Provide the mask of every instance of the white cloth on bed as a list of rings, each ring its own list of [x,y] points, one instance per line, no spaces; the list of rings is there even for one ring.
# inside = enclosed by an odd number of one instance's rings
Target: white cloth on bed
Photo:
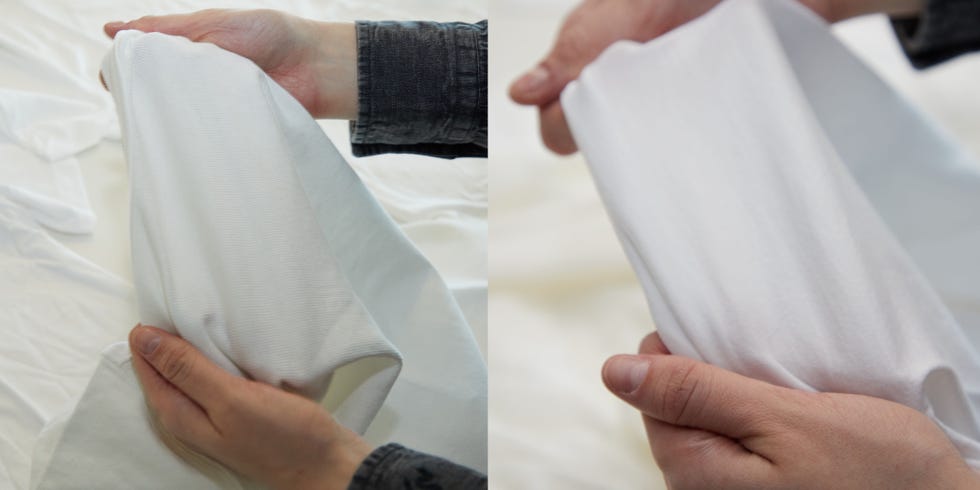
[[[647,44],[621,43],[612,46],[563,93],[562,101],[575,137],[588,162],[621,242],[641,282],[661,336],[670,351],[785,386],[803,389],[867,394],[900,402],[928,414],[944,429],[970,464],[980,468],[980,434],[975,407],[980,398],[980,362],[967,333],[977,339],[980,325],[980,166],[846,50],[820,19],[796,3],[777,0],[728,0],[700,19]]]
[[[55,161],[70,157],[108,137],[118,138],[118,126],[109,95],[97,81],[98,55],[104,52],[109,42],[98,29],[85,29],[79,26],[78,18],[60,19],[49,16],[50,6],[16,0],[4,3],[4,15],[0,22],[0,64],[3,68],[3,83],[0,87],[0,140],[7,140],[33,152],[46,160]],[[72,34],[71,49],[64,49],[66,32]],[[102,7],[89,4],[89,9]]]
[[[66,32],[76,33],[74,27],[44,16],[36,4],[15,1],[5,3],[0,21],[0,65],[3,71],[0,83],[0,194],[30,210],[36,219],[47,227],[61,232],[79,234],[93,232],[95,225],[95,218],[88,200],[75,155],[107,137],[118,137],[118,126],[109,95],[98,83],[96,58],[85,55],[104,52],[107,41],[96,31],[90,36],[79,36],[72,40],[72,49],[64,49],[59,41]]]
[[[30,212],[33,218],[47,227],[61,232],[78,234],[91,232],[94,228],[96,219],[89,203],[77,160],[71,157],[55,161],[48,161],[19,145],[7,142],[0,135],[0,193],[10,201],[20,205]]]
[[[465,320],[439,275],[396,227],[304,109],[250,61],[211,45],[177,37],[128,31],[120,33],[102,68],[116,99],[131,173],[133,266],[142,322],[176,330],[226,370],[299,391],[324,403],[338,419],[378,444],[392,440],[481,469],[486,467],[486,370]],[[179,458],[153,429],[131,368],[125,343],[108,347],[94,376],[68,421],[47,427],[35,451],[32,488],[62,488],[80,480],[94,488],[237,488],[253,486],[209,460],[177,447]],[[399,352],[404,358],[399,376]]]
[[[107,344],[125,336],[137,317],[132,286],[75,254],[53,239],[28,209],[0,195],[0,326],[0,467],[0,489],[28,489],[28,471],[31,466],[31,451],[38,434],[46,424],[70,409],[80,396],[99,361],[99,354]]]

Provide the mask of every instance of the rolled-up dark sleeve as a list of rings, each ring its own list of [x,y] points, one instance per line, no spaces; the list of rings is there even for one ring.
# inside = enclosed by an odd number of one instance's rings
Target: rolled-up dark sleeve
[[[909,18],[892,18],[892,25],[904,51],[915,68],[926,68],[965,53],[980,50],[980,0],[926,0],[923,12],[920,16]]]
[[[447,158],[462,157],[487,157],[487,21],[475,24],[455,23],[382,21],[378,22],[358,21],[356,25],[358,53],[358,119],[350,124],[353,153],[358,157],[384,153],[414,153]]]
[[[475,471],[440,458],[408,449],[398,444],[388,444],[374,450],[359,467],[347,490],[485,490],[488,485],[487,477]]]

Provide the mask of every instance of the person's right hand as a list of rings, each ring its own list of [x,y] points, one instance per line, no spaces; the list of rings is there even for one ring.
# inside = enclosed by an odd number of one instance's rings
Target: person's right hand
[[[208,42],[252,60],[272,78],[291,94],[316,118],[356,119],[358,106],[356,48],[354,24],[317,22],[270,10],[204,10],[189,14],[145,17],[127,22],[110,22],[104,26],[106,34],[113,38],[120,30],[134,29],[146,32],[158,32],[185,37],[193,41]]]
[[[783,388],[670,353],[656,332],[642,341],[639,355],[617,355],[608,360],[603,369],[603,379],[612,392],[642,412],[652,452],[662,470],[669,487],[674,490],[720,488],[733,490],[748,489],[965,489],[980,489],[980,476],[971,470],[941,429],[921,412],[894,402],[861,395],[834,393],[815,393]]]
[[[129,333],[133,367],[150,408],[162,427],[184,444],[273,489],[305,490],[341,490],[347,488],[361,463],[371,452],[371,447],[359,436],[339,423],[318,404],[304,397],[281,390],[269,385],[235,376],[221,369],[185,340],[157,328],[139,325]]]
[[[625,40],[644,42],[651,40],[705,13],[718,4],[721,0],[585,0],[567,17],[550,52],[533,68],[516,80],[510,87],[510,97],[519,104],[539,106],[541,139],[549,149],[560,154],[571,154],[578,150],[568,127],[558,98],[566,85],[577,78],[584,67],[593,61],[599,54],[616,41]],[[922,0],[798,0],[804,5],[828,21],[834,22],[870,12],[884,12],[896,14],[913,13],[921,10]]]

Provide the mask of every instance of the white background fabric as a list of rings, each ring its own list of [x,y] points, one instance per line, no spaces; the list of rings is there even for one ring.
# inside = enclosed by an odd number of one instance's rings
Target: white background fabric
[[[565,13],[578,2],[557,0],[503,1],[495,4],[491,83],[491,131],[495,140],[508,142],[494,147],[495,161],[491,183],[493,208],[490,264],[493,284],[489,311],[494,321],[491,367],[491,488],[665,488],[652,462],[640,421],[634,410],[606,391],[599,376],[602,363],[611,354],[635,351],[640,338],[651,330],[651,321],[643,295],[605,213],[581,156],[563,158],[548,154],[538,140],[535,112],[506,100],[506,85],[547,51]],[[980,100],[972,96],[980,71],[980,58],[969,56],[921,73],[911,69],[898,48],[885,18],[875,16],[842,23],[833,30],[855,53],[915,104],[940,121],[976,155],[980,155]],[[538,368],[529,371],[527,359],[534,359]]]
[[[29,147],[8,138],[17,154],[30,153],[30,158],[11,160],[4,148],[0,169],[3,184],[10,183],[69,206],[44,207],[44,200],[4,200],[3,207],[14,213],[1,232],[8,256],[0,267],[0,277],[20,277],[24,280],[0,282],[0,312],[9,317],[0,331],[0,386],[0,425],[22,429],[0,430],[0,487],[25,488],[28,468],[21,466],[28,456],[36,429],[68,409],[84,388],[105,345],[122,339],[138,319],[124,286],[131,276],[129,245],[128,176],[120,144],[110,126],[103,140],[67,160],[60,170],[39,166],[22,171],[15,169],[35,164],[40,158]],[[135,18],[147,14],[177,13],[212,7],[275,8],[323,20],[384,19],[424,19],[476,21],[486,16],[485,2],[361,1],[214,2],[165,0],[139,3],[101,0],[90,3],[6,1],[0,21],[3,53],[19,53],[16,68],[5,57],[0,72],[0,88],[24,88],[22,74],[34,76],[34,92],[62,94],[59,90],[84,97],[73,108],[93,104],[89,115],[99,113],[110,98],[98,83],[97,68],[111,41],[100,32],[103,22]],[[347,144],[345,122],[320,122],[381,203],[446,280],[459,302],[485,354],[486,334],[486,160],[447,161],[396,154],[352,161]],[[52,144],[81,148],[73,121],[65,117],[53,132]],[[74,295],[79,301],[47,305],[39,298],[48,293],[62,297]],[[87,230],[83,218],[90,209],[97,218],[92,234],[76,234]],[[39,227],[32,219],[44,219],[53,209],[55,218],[44,222],[62,232]],[[92,299],[91,286],[105,281],[103,299]],[[75,262],[87,263],[96,273],[79,275]],[[69,254],[55,241],[30,238],[52,236],[78,255]],[[2,114],[8,118],[41,113],[22,111]],[[44,272],[13,275],[24,267]],[[43,371],[58,380],[38,382]],[[44,71],[52,63],[60,73]]]

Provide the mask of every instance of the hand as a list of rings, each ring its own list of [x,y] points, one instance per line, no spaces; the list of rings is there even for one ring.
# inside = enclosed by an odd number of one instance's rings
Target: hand
[[[128,22],[109,22],[104,28],[107,35],[113,37],[121,30],[134,29],[146,32],[158,32],[186,37],[195,42],[208,42],[250,59],[292,95],[316,118],[357,119],[358,105],[356,47],[354,24],[317,22],[270,10],[217,10],[211,9],[183,15],[149,16]]]
[[[360,464],[371,451],[371,447],[357,435],[337,422],[317,404],[303,397],[285,392],[268,385],[231,375],[209,360],[189,343],[160,329],[138,325],[129,336],[134,368],[150,407],[164,429],[192,448],[213,458],[244,475],[277,489],[346,489]]]
[[[652,452],[673,490],[712,488],[741,489],[783,488],[806,489],[978,488],[980,479],[967,465],[939,427],[920,412],[894,402],[858,395],[806,392],[779,387],[681,357],[670,355],[656,332],[643,340],[639,355],[614,355],[603,368],[603,379],[610,390],[642,412]]]
[[[573,154],[577,148],[567,125],[559,100],[559,95],[568,83],[577,78],[582,70],[610,45],[619,40],[649,41],[705,13],[718,4],[721,0],[585,0],[567,17],[549,54],[534,68],[516,80],[510,87],[510,96],[516,103],[539,106],[540,130],[544,145],[558,154]],[[919,12],[923,0],[798,0],[804,5],[829,21],[836,21],[871,12],[886,12],[896,14]]]

